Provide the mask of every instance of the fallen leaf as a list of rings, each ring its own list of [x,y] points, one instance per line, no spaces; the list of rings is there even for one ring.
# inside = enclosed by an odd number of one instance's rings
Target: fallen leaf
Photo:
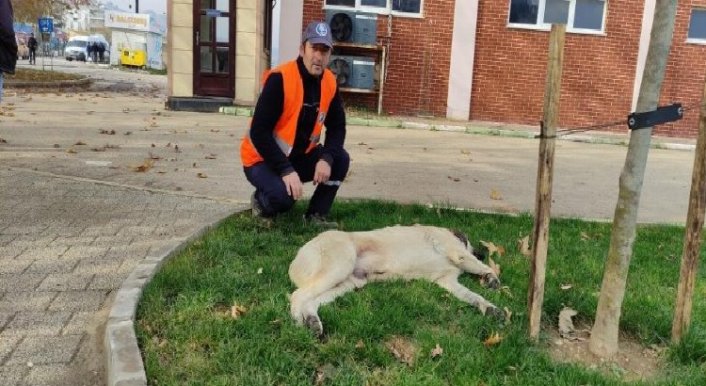
[[[492,189],[490,193],[490,198],[493,200],[502,200],[503,198],[501,192],[495,189]]]
[[[53,147],[55,148],[59,148],[62,147],[58,144],[54,144]]]
[[[235,319],[237,319],[241,316],[245,314],[247,312],[247,308],[236,303],[231,307],[231,317]]]
[[[326,364],[321,366],[317,367],[314,379],[314,385],[318,386],[323,385],[327,382],[326,381],[334,378],[338,370],[331,364]]]
[[[363,341],[362,340],[358,340],[355,345],[356,350],[357,349],[361,349],[365,347],[365,345]]]
[[[567,290],[572,288],[572,285],[570,284],[562,284],[560,288],[563,290]]]
[[[481,240],[480,242],[488,251],[488,257],[492,257],[493,253],[494,253],[500,257],[504,254],[505,250],[504,247],[500,246],[496,246],[494,243]]]
[[[217,159],[217,156],[216,155],[211,153],[212,154],[210,154],[206,156],[205,155],[205,159]]]
[[[151,159],[145,159],[142,164],[139,165],[132,168],[133,171],[138,172],[146,172],[153,167],[154,163],[155,162]]]
[[[115,135],[116,133],[116,131],[114,130],[108,130],[102,129],[98,132],[101,134],[110,135]]]
[[[529,236],[525,236],[524,238],[518,240],[518,246],[521,254],[526,257],[531,257],[532,255],[532,251],[530,247],[530,245]]]
[[[559,333],[561,337],[566,338],[572,338],[573,334],[575,331],[574,326],[572,321],[572,317],[577,315],[577,311],[574,310],[568,307],[564,307],[559,315]]]
[[[160,160],[161,158],[160,156],[156,155],[151,152],[148,152],[149,158],[153,160]]]
[[[200,178],[209,178],[203,173],[199,172],[198,174],[197,172],[197,177]]]
[[[79,146],[84,145],[86,145],[86,143],[80,140],[78,141],[73,145]]]
[[[483,343],[485,347],[490,347],[499,344],[502,340],[503,339],[499,334],[498,332],[494,332],[496,333],[490,335]]]
[[[455,182],[459,182],[460,180],[460,178],[456,177],[448,176],[448,179],[453,181]]]
[[[470,155],[471,153],[471,151],[466,149],[461,149],[461,153],[465,155]]]
[[[414,364],[416,350],[415,346],[409,341],[401,337],[394,336],[385,343],[386,348],[394,355],[397,360],[410,366]]]
[[[263,268],[258,268],[257,270],[257,274],[262,274],[263,272]]]
[[[506,324],[509,324],[511,320],[512,314],[512,312],[508,307],[504,307],[505,316],[505,320]]]
[[[443,354],[443,350],[437,342],[436,347],[431,350],[431,357],[434,358],[442,355]]]
[[[585,241],[588,240],[592,239],[591,238],[586,232],[581,232],[580,235],[581,239]]]
[[[78,152],[72,147],[71,147],[66,150],[66,153],[72,154],[76,154]]]

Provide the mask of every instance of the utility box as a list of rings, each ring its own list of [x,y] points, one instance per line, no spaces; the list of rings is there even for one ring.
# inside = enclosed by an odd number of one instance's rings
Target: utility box
[[[120,64],[123,65],[141,67],[145,67],[147,63],[147,56],[145,50],[123,49],[122,48],[120,56]]]

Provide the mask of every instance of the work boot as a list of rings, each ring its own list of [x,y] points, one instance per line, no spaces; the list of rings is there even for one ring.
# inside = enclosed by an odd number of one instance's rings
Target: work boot
[[[263,218],[267,217],[263,215],[263,209],[256,197],[256,192],[253,192],[253,193],[250,200],[251,204],[252,216],[254,217]]]
[[[334,221],[329,220],[324,216],[315,213],[313,214],[305,214],[303,219],[305,225],[310,225],[322,228],[329,229],[338,229],[338,223]]]

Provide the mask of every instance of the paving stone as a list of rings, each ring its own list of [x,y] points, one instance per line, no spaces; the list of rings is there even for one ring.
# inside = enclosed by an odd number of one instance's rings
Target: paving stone
[[[48,246],[88,246],[92,244],[95,240],[95,236],[78,236],[74,237],[59,237],[52,241]]]
[[[24,339],[10,356],[5,365],[11,365],[26,364],[31,361],[33,365],[51,364],[66,363],[70,363],[78,348],[83,335],[64,335],[66,336],[51,337],[47,336],[37,337],[28,337]]]
[[[2,331],[5,326],[15,314],[14,312],[6,312],[0,311],[0,332]]]
[[[104,258],[107,259],[144,259],[147,255],[150,248],[148,245],[130,245],[126,246],[119,246],[111,247],[107,253]]]
[[[3,226],[0,223],[0,248],[7,246],[10,242],[14,240],[16,237],[15,235],[4,234],[2,231]]]
[[[4,229],[3,232],[4,234],[15,235],[38,235],[42,233],[47,226],[41,225],[33,225],[31,226],[10,226]]]
[[[52,364],[50,365],[36,365],[30,368],[28,374],[24,380],[24,385],[39,386],[75,385],[74,375],[71,373],[75,370],[71,366],[64,364]]]
[[[105,255],[109,248],[100,246],[72,246],[62,255],[62,259],[81,259],[90,257],[94,257],[99,258]]]
[[[117,236],[125,237],[134,236],[138,237],[143,236],[148,236],[152,235],[155,231],[156,227],[152,225],[147,226],[127,226],[122,228],[117,234]]]
[[[40,312],[17,312],[11,322],[6,325],[3,335],[26,336],[55,336],[60,334],[64,326],[71,316],[71,312],[44,311]]]
[[[13,291],[11,292],[7,292],[0,301],[0,312],[12,312],[26,310],[24,311],[45,310],[57,294],[56,292],[30,291]]]
[[[46,247],[53,242],[56,238],[56,236],[48,236],[26,235],[17,235],[12,243],[20,247],[34,248],[41,247]]]
[[[64,335],[73,335],[86,333],[90,332],[88,330],[92,325],[96,318],[100,317],[98,313],[94,312],[75,312],[61,332]]]
[[[107,297],[106,291],[94,290],[86,290],[84,291],[70,291],[60,292],[50,305],[48,310],[77,311],[96,311],[101,309]]]
[[[12,336],[8,335],[4,334],[0,334],[0,364],[4,363],[4,362],[9,356],[11,352],[15,350],[19,342],[21,341],[22,337],[18,336]],[[2,366],[0,366],[0,369],[2,369]],[[0,377],[0,380],[2,380],[2,377]]]
[[[94,246],[103,247],[111,247],[119,245],[128,245],[132,242],[133,238],[132,236],[124,236],[120,237],[114,236],[97,236],[93,243]]]
[[[59,258],[63,253],[67,251],[68,247],[62,246],[52,246],[54,247],[32,248],[28,248],[15,259],[28,259],[32,260],[43,259]]]
[[[109,260],[97,258],[84,258],[75,267],[73,272],[79,274],[106,274],[118,271],[122,263],[116,260]]]
[[[42,274],[34,274],[22,273],[20,274],[0,274],[0,291],[23,291],[32,290],[36,288],[46,275]]]
[[[12,259],[21,254],[28,247],[25,245],[20,245],[13,243],[6,246],[0,247],[0,259]]]
[[[88,289],[95,290],[116,290],[120,288],[124,280],[128,277],[129,273],[114,273],[112,274],[96,274],[93,279],[88,286]]]
[[[47,276],[38,287],[39,290],[50,291],[84,290],[93,277],[92,274],[59,273],[55,274],[48,274]]]
[[[43,234],[47,236],[53,235],[63,237],[76,237],[81,235],[85,227],[79,226],[62,226],[58,227],[50,226],[45,230]]]
[[[78,260],[66,259],[63,258],[59,260],[54,259],[46,260],[37,260],[33,262],[25,272],[28,273],[43,273],[47,274],[54,273],[67,273],[72,271],[78,263]]]
[[[82,231],[81,236],[88,237],[88,236],[92,237],[103,236],[113,236],[117,234],[119,230],[123,227],[123,224],[106,224],[108,225],[96,226],[88,226]]]
[[[8,259],[0,258],[0,274],[16,274],[24,272],[33,262],[30,260],[20,260]]]
[[[25,364],[19,365],[6,365],[0,366],[0,380],[2,380],[2,386],[24,386],[23,380],[29,371],[29,367]],[[0,342],[0,346],[3,344]],[[0,363],[2,363],[1,359]]]

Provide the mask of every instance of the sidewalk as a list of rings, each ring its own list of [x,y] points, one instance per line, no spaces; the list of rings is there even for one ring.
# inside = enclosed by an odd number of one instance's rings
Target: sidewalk
[[[246,209],[251,188],[240,170],[237,147],[250,119],[245,116],[164,111],[163,100],[148,93],[128,95],[106,93],[14,95],[10,89],[0,111],[0,170],[0,377],[3,385],[100,385],[109,373],[126,381],[139,380],[139,369],[122,367],[140,365],[131,361],[130,318],[142,287],[167,254],[231,213]],[[347,144],[352,160],[351,172],[340,194],[345,198],[370,198],[506,212],[529,212],[533,211],[538,145],[531,131],[473,122],[472,128],[450,122],[417,120],[413,125],[403,126],[400,120],[374,121],[367,119],[350,121]],[[617,199],[618,177],[625,161],[626,146],[557,140],[552,215],[610,220]],[[688,148],[694,143],[659,140],[650,153],[639,215],[640,222],[683,223],[686,213],[694,152],[665,149]],[[618,143],[628,138],[594,134],[585,141]],[[109,325],[109,352],[103,352],[105,324]],[[111,358],[109,369],[103,365]]]

